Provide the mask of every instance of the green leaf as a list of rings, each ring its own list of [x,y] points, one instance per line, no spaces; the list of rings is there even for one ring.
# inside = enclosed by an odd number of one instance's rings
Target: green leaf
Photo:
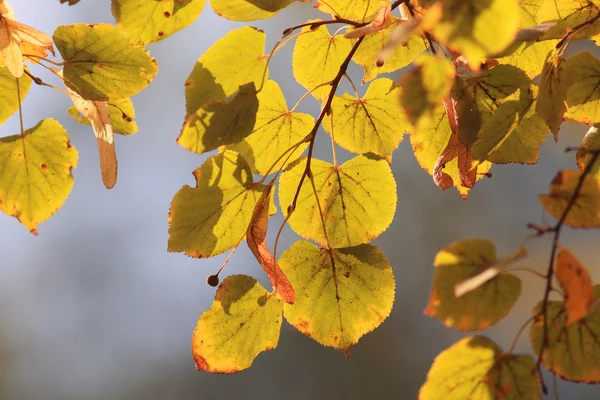
[[[196,187],[185,186],[173,197],[169,218],[169,231],[168,252],[185,252],[186,255],[199,258],[215,256],[236,246],[244,237],[256,204],[265,186],[253,182],[252,173],[243,158],[233,151],[227,150],[207,159],[203,165],[194,172]]]
[[[564,117],[570,120],[590,125],[600,122],[600,60],[596,59],[593,55],[587,52],[582,52],[568,58],[564,67],[564,76],[567,81],[568,88],[566,92],[567,111]]]
[[[197,61],[185,84],[186,111],[187,115],[193,114],[201,107],[209,102],[222,101],[240,89],[242,85],[253,83],[259,89],[264,75],[268,79],[267,62],[264,50],[266,36],[264,32],[248,26],[230,31],[222,38],[214,43]]]
[[[18,79],[21,98],[19,102],[19,97],[17,91],[17,80],[6,67],[0,67],[0,124],[4,123],[11,115],[19,109],[19,105],[23,100],[27,94],[31,86],[32,80],[27,74],[24,74]]]
[[[481,162],[487,160],[494,163],[515,163],[536,164],[539,158],[539,148],[549,134],[549,129],[543,120],[536,114],[533,105],[537,96],[537,87],[533,85],[526,89],[520,89],[506,98],[500,101],[499,106],[494,113],[482,126],[477,139],[472,148],[473,154],[473,159]]]
[[[416,57],[427,49],[427,42],[422,38],[416,35],[411,36],[406,42],[399,46],[394,51],[390,58],[382,65],[378,66],[376,62],[377,57],[389,40],[391,33],[405,20],[392,16],[392,22],[390,26],[376,34],[367,35],[354,55],[353,60],[365,70],[362,82],[363,84],[375,78],[382,73],[394,72],[410,64]]]
[[[588,174],[583,182],[578,197],[574,200],[573,205],[566,217],[564,223],[573,228],[596,228],[600,227],[600,183]],[[574,194],[581,175],[579,171],[566,170],[558,172],[551,183],[549,194],[540,194],[538,197],[544,209],[558,221],[566,209]]]
[[[340,96],[335,96],[332,102],[330,116],[323,124],[324,129],[334,138],[336,143],[348,150],[355,153],[372,153],[383,158],[391,159],[391,154],[398,146],[408,129],[408,125],[397,102],[398,90],[391,79],[383,78],[371,82],[364,96],[360,98],[347,94]]]
[[[538,12],[536,16],[537,21],[541,23],[546,22],[557,22],[544,36],[544,39],[559,39],[570,33],[570,39],[582,39],[600,33],[600,21],[598,18],[600,14],[600,2],[596,0],[546,0]],[[574,32],[572,28],[578,28]]]
[[[560,127],[566,110],[565,99],[567,86],[561,81],[564,74],[563,60],[557,49],[553,49],[547,56],[540,78],[540,87],[538,99],[536,106],[536,111],[544,120],[554,134],[556,141]]]
[[[207,103],[186,119],[180,135],[177,139],[177,143],[186,149],[199,154],[216,149],[220,146],[238,143],[250,134],[255,126],[259,104],[254,82],[242,85],[239,90],[223,101],[218,101]]]
[[[478,0],[448,0],[443,2],[443,11],[441,20],[434,27],[433,32],[440,43],[465,55],[472,70],[479,70],[480,64],[486,57],[502,51],[509,46],[518,31],[519,25],[520,9],[517,0],[489,0],[484,3]]]
[[[58,122],[52,119],[44,119],[32,128],[27,130],[23,134],[0,138],[0,157],[3,161],[3,166],[0,170],[0,209],[7,215],[16,217],[27,229],[36,234],[38,224],[47,220],[64,204],[71,190],[73,183],[72,169],[77,166],[78,154],[75,148],[69,144],[69,135]]]
[[[219,287],[212,305],[199,319],[192,337],[192,353],[197,369],[215,373],[231,374],[249,368],[259,353],[273,349],[278,345],[282,319],[283,301],[277,296],[273,296],[251,277],[243,275],[234,275],[226,278]]]
[[[260,20],[270,18],[296,0],[210,0],[211,6],[216,14],[233,21],[247,21]],[[304,2],[308,2],[312,0],[298,0]]]
[[[303,34],[297,38],[292,59],[293,71],[296,81],[308,90],[312,90],[321,84],[331,81],[337,74],[341,65],[352,49],[352,42],[341,35],[331,36],[326,25],[322,25],[316,29],[312,30],[308,26],[302,30]],[[330,85],[325,85],[311,92],[312,95],[319,100],[326,99],[331,89]],[[308,22],[316,22],[317,20]]]
[[[138,132],[138,126],[134,120],[135,116],[135,111],[133,104],[129,98],[120,99],[108,102],[108,106],[109,114],[113,130],[113,132],[121,134],[126,136],[134,134]],[[81,124],[91,125],[89,119],[80,114],[78,110],[74,106],[70,106],[67,111],[71,117]]]
[[[370,20],[370,16],[376,12],[381,7],[385,5],[389,1],[383,0],[319,0],[315,7],[324,12],[330,14],[334,17],[336,16],[359,22]]]
[[[401,84],[402,89],[400,98],[400,102],[410,122],[417,129],[425,129],[436,121],[433,120],[436,108],[450,95],[455,79],[456,72],[453,64],[448,60],[429,54],[420,57],[415,60],[415,68],[403,77]]]
[[[370,245],[365,245],[337,250],[320,248],[308,242],[298,241],[283,253],[279,262],[296,292],[296,303],[284,305],[284,315],[287,321],[301,332],[323,345],[333,347],[347,354],[349,350],[361,337],[378,327],[390,314],[394,299],[395,282],[389,262],[380,250]]]
[[[492,241],[484,239],[464,239],[453,243],[439,252],[434,261],[435,272],[432,289],[428,305],[425,311],[426,315],[440,319],[446,325],[464,331],[483,330],[499,322],[510,310],[520,295],[521,287],[521,281],[513,275],[508,273],[501,273],[475,289],[457,298],[455,294],[455,286],[460,283],[481,273],[496,264],[497,260],[495,247]]]
[[[589,383],[600,383],[600,307],[592,307],[589,314],[584,319],[567,326],[567,313],[563,302],[555,301],[549,301],[547,308],[546,318],[542,313],[542,302],[538,303],[533,312],[535,319],[530,332],[531,342],[534,352],[539,353],[542,344],[544,333],[544,319],[546,319],[548,328],[547,337],[548,347],[542,352],[542,362],[546,368],[565,380]],[[594,289],[596,302],[600,297],[600,285],[596,285]]]
[[[581,171],[583,171],[586,166],[591,160],[592,156],[591,151],[600,151],[600,135],[598,131],[599,125],[596,125],[589,128],[580,145],[580,149],[576,152],[576,161]],[[600,161],[599,159],[591,169],[590,176],[595,176],[595,179],[600,180]]]
[[[304,181],[299,193],[297,205],[288,222],[291,228],[301,237],[314,240],[321,245],[331,248],[349,247],[369,242],[385,231],[392,221],[395,211],[397,198],[395,181],[388,163],[383,160],[357,156],[339,167],[317,159],[312,159],[311,166],[312,175],[319,199],[318,204],[308,176]],[[281,208],[287,210],[293,199],[306,165],[306,158],[302,158],[281,175],[279,193]],[[324,234],[323,221],[328,234]],[[321,220],[320,209],[324,214]]]
[[[200,14],[204,6],[205,0],[164,0],[158,1],[136,0],[112,0],[112,11],[119,27],[126,31],[130,36],[133,41],[145,44],[152,43],[160,41],[185,28],[192,24]]]
[[[491,340],[482,336],[471,336],[463,339],[441,353],[437,356],[428,374],[425,384],[420,388],[419,400],[436,400],[440,399],[451,400],[475,399],[480,400],[539,400],[541,396],[541,390],[533,359],[528,356],[505,353]]]
[[[152,81],[158,70],[155,59],[149,57],[148,53],[144,48],[135,46],[130,42],[127,34],[117,27],[106,24],[89,25],[85,24],[62,25],[54,30],[53,39],[64,60],[64,79],[66,85],[87,100],[102,101],[115,100],[133,96],[145,88]]]
[[[240,153],[248,163],[253,173],[264,174],[268,171],[282,154],[305,138],[310,132],[314,125],[314,118],[310,115],[289,110],[284,95],[277,83],[269,80],[258,94],[258,109],[254,126],[252,133],[238,143],[230,146],[231,149]],[[295,161],[306,148],[309,143],[302,143],[294,151],[288,162]],[[268,172],[275,172],[281,165],[281,159],[275,169]]]

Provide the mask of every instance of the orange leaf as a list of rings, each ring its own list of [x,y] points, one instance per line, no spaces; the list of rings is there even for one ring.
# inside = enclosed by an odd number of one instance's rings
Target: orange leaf
[[[589,274],[585,268],[567,248],[561,248],[558,254],[556,262],[556,276],[559,283],[565,293],[565,307],[567,314],[567,319],[566,326],[570,325],[586,317],[594,302],[594,291]]]
[[[266,243],[266,236],[268,225],[268,218],[270,201],[270,195],[273,184],[271,183],[265,187],[256,205],[249,225],[246,233],[248,246],[266,273],[274,287],[284,300],[289,304],[293,304],[295,300],[295,296],[293,288],[291,284],[275,260]]]
[[[391,4],[387,4],[379,9],[373,20],[368,24],[349,32],[344,35],[345,38],[358,38],[384,30],[390,26],[392,21],[391,8]]]

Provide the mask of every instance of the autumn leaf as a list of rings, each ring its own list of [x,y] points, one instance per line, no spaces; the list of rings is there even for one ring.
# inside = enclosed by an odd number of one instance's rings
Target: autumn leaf
[[[270,184],[265,186],[261,195],[256,205],[246,233],[247,242],[248,246],[266,273],[275,289],[287,303],[293,304],[295,300],[295,296],[293,288],[271,253],[266,243],[266,237],[268,225],[269,212],[271,192],[274,184]]]
[[[367,25],[363,26],[351,31],[347,32],[344,36],[347,38],[358,38],[378,32],[382,31],[390,26],[392,22],[391,8],[391,4],[387,4],[378,10],[375,16]]]
[[[556,261],[556,276],[559,283],[565,294],[565,307],[567,314],[567,318],[566,325],[568,326],[586,317],[594,302],[594,291],[589,273],[576,257],[566,248],[562,248],[559,252]]]
[[[536,112],[543,118],[554,134],[555,140],[558,140],[558,132],[567,108],[565,103],[565,99],[567,88],[563,80],[563,59],[555,48],[547,56],[540,77],[540,84],[538,100],[536,104]]]

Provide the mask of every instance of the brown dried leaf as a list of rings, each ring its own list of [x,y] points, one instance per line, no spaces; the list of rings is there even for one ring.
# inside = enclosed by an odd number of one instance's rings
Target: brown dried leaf
[[[576,257],[566,248],[562,248],[559,252],[556,261],[556,276],[559,283],[565,294],[565,307],[567,314],[566,326],[571,325],[586,317],[594,302],[594,291],[589,273]]]

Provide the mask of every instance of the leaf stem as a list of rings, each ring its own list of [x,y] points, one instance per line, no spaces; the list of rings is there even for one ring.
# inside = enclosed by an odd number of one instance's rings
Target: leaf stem
[[[526,321],[521,327],[517,333],[509,349],[508,353],[511,354],[513,353],[519,338],[524,331],[530,323],[531,323],[535,320],[535,316],[530,316]]]
[[[18,102],[19,106],[19,111],[20,131],[20,136],[23,137],[24,135],[24,127],[22,111],[22,102],[20,89],[20,85],[19,78],[15,78],[17,91]]]

